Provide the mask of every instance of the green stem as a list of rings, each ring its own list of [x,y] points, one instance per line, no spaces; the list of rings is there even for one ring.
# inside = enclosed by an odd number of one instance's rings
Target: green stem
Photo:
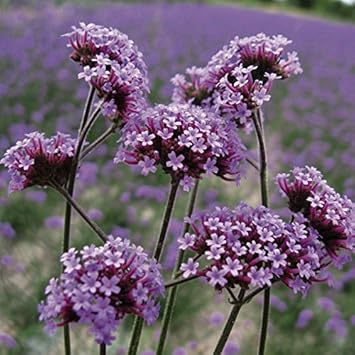
[[[85,126],[90,114],[90,112],[94,98],[95,90],[96,89],[92,86],[90,86],[90,89],[86,100],[85,105],[83,112],[82,118],[80,124],[78,134],[79,132],[79,137],[81,134],[84,126]]]
[[[69,324],[65,324],[64,327],[63,331],[64,337],[64,345],[65,355],[70,355],[71,353],[71,346],[70,329]]]
[[[186,278],[177,278],[170,281],[164,284],[164,286],[167,290],[167,288],[171,288],[184,283],[188,282],[192,280],[201,277],[198,275],[194,275]]]
[[[103,242],[106,242],[107,238],[105,232],[93,221],[90,218],[82,208],[82,207],[77,204],[77,203],[72,197],[67,190],[58,184],[54,182],[53,181],[53,186],[67,201],[78,213],[91,228],[99,237]]]
[[[71,219],[71,205],[67,200],[65,207],[64,225],[62,253],[66,253],[69,249],[70,243]],[[85,124],[89,116],[95,92],[95,88],[90,87],[80,123],[78,135],[78,140],[81,133],[82,128]],[[67,186],[68,194],[73,197],[77,168],[77,164],[75,160],[73,160],[70,173],[68,179]],[[64,327],[64,345],[65,355],[71,355],[70,329],[67,323]],[[76,155],[79,156],[80,152],[77,148]]]
[[[160,336],[156,355],[162,355],[163,353],[168,331],[169,327],[172,317],[179,283],[176,283],[177,280],[173,280],[174,284],[166,285],[166,287],[172,287],[169,291],[166,302],[164,310],[162,323]],[[199,180],[196,179],[194,187],[191,193],[190,199],[188,203],[186,216],[190,218],[193,212],[196,200],[198,190]],[[177,257],[174,269],[172,275],[172,279],[176,278],[179,272],[181,264],[184,258],[184,250],[180,249]],[[182,234],[183,237],[188,232],[190,227],[190,223],[185,222]],[[181,280],[181,284],[185,281]]]
[[[157,262],[160,261],[169,224],[173,210],[175,202],[177,192],[179,184],[179,180],[172,180],[171,184],[168,198],[163,218],[159,236],[157,241],[153,255]],[[134,323],[133,330],[128,351],[128,355],[136,355],[138,350],[141,335],[143,327],[143,319],[137,316]]]
[[[82,160],[94,150],[97,146],[103,142],[113,133],[114,133],[117,127],[117,124],[113,123],[110,127],[93,142],[83,150],[80,156],[80,160]]]
[[[258,143],[259,153],[259,162],[260,168],[259,172],[260,176],[261,201],[264,206],[267,207],[269,206],[268,193],[268,182],[267,159],[267,153],[264,132],[263,123],[261,117],[261,111],[262,110],[258,109],[254,111],[253,120],[257,139]],[[269,315],[270,311],[270,300],[271,292],[270,288],[266,288],[264,294],[261,329],[259,341],[259,346],[258,355],[264,355],[265,351],[267,335]]]
[[[213,355],[219,355],[221,354],[228,339],[235,323],[241,308],[243,304],[243,300],[245,292],[245,289],[241,289],[237,298],[238,302],[232,308],[232,310],[224,327],[221,335],[215,349],[213,353]]]
[[[86,121],[86,123],[81,130],[77,146],[75,155],[73,160],[74,160],[73,164],[78,165],[80,159],[80,155],[84,145],[87,136],[89,132],[99,115],[101,111],[102,101],[101,101],[97,106],[93,113],[90,116]]]
[[[99,353],[101,355],[106,355],[106,345],[104,344],[100,344]]]

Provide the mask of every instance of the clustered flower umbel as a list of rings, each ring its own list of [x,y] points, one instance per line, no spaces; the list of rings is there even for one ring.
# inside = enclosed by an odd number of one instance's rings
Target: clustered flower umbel
[[[173,102],[189,102],[217,112],[224,117],[234,120],[239,127],[250,128],[250,119],[254,109],[260,107],[271,98],[270,93],[274,79],[284,79],[303,72],[296,52],[285,53],[284,49],[291,41],[280,35],[270,37],[260,33],[255,36],[241,38],[236,37],[227,45],[214,55],[205,67],[201,68],[191,67],[186,72],[188,79],[183,75],[178,74],[171,80],[175,87],[173,94]]]
[[[71,56],[73,60],[80,63],[83,71],[78,74],[78,79],[84,79],[94,87],[97,91],[98,97],[103,99],[102,110],[103,115],[113,121],[117,121],[122,125],[126,123],[128,119],[140,112],[146,105],[146,95],[149,91],[149,84],[147,76],[147,71],[143,56],[134,43],[127,35],[115,29],[92,24],[88,24],[80,23],[80,27],[73,26],[73,31],[63,36],[69,36],[69,41],[68,46],[73,49]]]
[[[188,191],[193,185],[194,178],[200,179],[202,174],[215,174],[227,180],[239,181],[242,170],[242,163],[246,154],[246,149],[242,144],[231,122],[226,121],[210,112],[206,112],[199,107],[181,104],[171,104],[167,106],[159,105],[146,111],[139,120],[132,121],[126,126],[122,135],[122,140],[115,158],[116,163],[123,162],[140,167],[143,175],[156,172],[158,164]]]
[[[9,192],[20,191],[27,187],[36,185],[43,186],[49,186],[54,182],[62,186],[66,183],[70,170],[74,153],[76,148],[76,140],[65,134],[59,133],[49,138],[45,138],[44,133],[33,132],[25,135],[25,139],[19,141],[5,152],[4,156],[0,161],[8,170],[10,174]]]
[[[187,233],[178,240],[180,249],[196,252],[199,259],[190,257],[181,267],[184,278],[194,275],[205,277],[210,285],[219,290],[225,287],[233,288],[238,285],[246,289],[255,287],[264,288],[279,280],[295,291],[305,293],[313,282],[320,281],[322,268],[327,262],[327,255],[317,233],[312,228],[308,228],[301,214],[295,216],[293,222],[287,224],[278,216],[264,206],[253,208],[243,202],[234,209],[216,207],[214,210],[195,214],[191,220],[192,233]]]
[[[354,252],[355,238],[355,207],[353,202],[345,196],[342,196],[326,183],[322,175],[316,168],[307,166],[302,168],[296,167],[287,174],[279,174],[276,178],[278,184],[282,195],[288,198],[288,204],[291,211],[296,212],[301,212],[313,228],[317,230],[329,254],[333,259],[337,259],[337,254],[340,249],[346,249]]]
[[[86,324],[89,328],[89,332],[95,336],[96,342],[109,345],[115,338],[114,334],[122,318],[128,314],[133,314],[143,318],[150,325],[157,319],[159,312],[159,305],[156,299],[164,293],[164,285],[159,266],[155,260],[148,258],[142,247],[136,246],[128,241],[109,236],[107,242],[102,246],[98,247],[93,245],[85,247],[79,252],[73,248],[62,255],[61,261],[64,266],[64,270],[59,279],[52,278],[45,291],[46,299],[39,306],[40,320],[46,322],[46,329],[50,335],[54,333],[57,327],[73,322]]]

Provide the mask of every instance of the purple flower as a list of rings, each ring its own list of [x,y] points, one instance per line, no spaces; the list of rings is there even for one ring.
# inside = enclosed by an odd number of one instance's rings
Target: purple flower
[[[52,185],[54,183],[62,185],[66,183],[71,166],[72,159],[75,151],[76,140],[67,135],[58,132],[56,135],[50,138],[45,138],[43,133],[33,132],[25,135],[25,139],[16,143],[16,145],[8,149],[3,157],[0,161],[9,171],[11,178],[9,186],[9,192],[20,191],[27,187],[35,185],[44,186]]]
[[[297,320],[296,325],[297,328],[304,328],[308,325],[310,321],[313,317],[313,311],[308,309],[305,309],[300,312],[300,313]]]
[[[220,327],[222,325],[225,318],[224,314],[220,312],[216,311],[212,313],[211,314],[209,318],[209,322],[211,326],[216,327]]]
[[[188,264],[184,264],[181,268],[184,277],[189,277],[192,269],[194,275],[205,276],[210,284],[217,289],[239,285],[242,288],[270,286],[273,282],[280,280],[295,292],[306,292],[309,286],[316,281],[322,281],[320,273],[329,260],[323,247],[317,238],[317,232],[303,224],[304,218],[296,214],[292,223],[286,223],[270,210],[264,207],[251,208],[243,202],[232,210],[225,207],[217,207],[210,211],[194,214],[191,219],[191,227],[194,233],[186,235],[178,241],[182,250],[190,250],[203,257],[205,261],[197,265],[193,263],[193,258],[190,258]]]
[[[338,337],[342,338],[346,337],[348,331],[346,322],[341,316],[341,314],[337,312],[327,321],[325,325],[325,329],[336,335]]]
[[[64,266],[64,271],[59,279],[52,278],[46,289],[46,300],[39,305],[40,320],[46,322],[46,328],[52,332],[59,326],[73,322],[87,324],[91,334],[95,335],[96,342],[103,344],[111,344],[120,320],[128,314],[134,314],[144,318],[148,324],[154,323],[159,313],[159,306],[156,299],[164,293],[164,286],[162,277],[160,273],[160,266],[153,260],[149,259],[143,248],[133,245],[127,240],[110,236],[104,246],[97,247],[93,245],[84,247],[80,252],[72,248],[61,256],[61,261]]]
[[[250,119],[253,109],[262,106],[264,102],[270,101],[270,93],[274,79],[286,79],[292,75],[303,73],[296,52],[284,54],[284,47],[292,42],[280,35],[270,37],[260,32],[255,36],[242,38],[236,37],[226,46],[214,55],[204,68],[193,67],[186,70],[186,76],[178,74],[171,80],[175,88],[172,97],[174,102],[182,103],[186,102],[215,112],[236,122],[239,127],[250,129]]]
[[[207,271],[206,274],[209,284],[210,284],[214,287],[220,287],[220,288],[224,287],[227,283],[228,282],[226,278],[224,277],[226,273],[225,270],[219,270],[216,266],[212,266],[211,270]]]
[[[275,178],[282,194],[288,198],[289,209],[294,212],[301,212],[313,228],[317,231],[329,254],[336,261],[338,260],[340,265],[347,261],[349,261],[336,254],[341,249],[347,249],[353,252],[355,243],[355,210],[354,203],[345,196],[342,196],[327,184],[322,175],[316,168],[307,166],[303,168],[296,167],[288,174],[280,174]]]
[[[183,277],[187,278],[196,274],[198,270],[199,264],[198,262],[194,262],[193,258],[188,258],[187,263],[182,263],[180,269],[183,273]]]
[[[188,355],[188,353],[184,348],[180,347],[179,347],[175,349],[174,348],[172,355]]]
[[[166,166],[174,171],[180,170],[183,169],[184,165],[182,162],[185,158],[183,155],[176,156],[176,154],[174,151],[168,154],[168,156],[169,160],[166,162]]]
[[[90,218],[95,221],[98,221],[102,220],[103,216],[103,212],[100,210],[95,208],[91,208],[93,209],[90,209],[87,213]]]
[[[240,347],[236,344],[234,342],[228,341],[230,342],[227,342],[223,351],[223,355],[238,355],[240,352]]]
[[[12,239],[15,237],[16,233],[14,229],[13,228],[10,223],[4,222],[6,223],[1,223],[0,221],[0,236],[4,237],[6,239]]]
[[[80,23],[80,27],[73,26],[73,31],[64,35],[68,37],[69,41],[68,46],[73,49],[71,59],[81,64],[83,70],[78,75],[78,79],[83,79],[97,89],[97,95],[104,100],[102,107],[102,114],[113,121],[120,121],[122,126],[132,117],[146,107],[146,95],[149,91],[146,65],[143,59],[143,55],[129,37],[116,29],[91,24]]]
[[[227,180],[233,179],[238,182],[243,171],[241,164],[245,157],[245,149],[236,133],[232,123],[226,121],[210,112],[206,112],[196,106],[192,107],[180,104],[171,104],[167,106],[158,105],[145,111],[142,117],[130,122],[123,131],[122,140],[115,158],[114,163],[123,162],[127,164],[140,166],[142,174],[146,175],[151,172],[155,172],[158,165],[175,179],[179,180],[186,191],[192,186],[193,180],[201,178],[203,174],[215,174]]]
[[[4,346],[5,348],[10,349],[15,348],[17,344],[15,339],[10,335],[6,333],[0,332],[0,344]]]
[[[51,217],[47,217],[44,224],[45,224],[46,227],[50,229],[59,229],[63,227],[64,225],[64,221],[63,217],[59,216],[49,216]]]

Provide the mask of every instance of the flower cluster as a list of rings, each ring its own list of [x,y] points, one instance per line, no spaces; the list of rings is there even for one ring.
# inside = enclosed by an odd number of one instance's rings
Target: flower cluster
[[[120,238],[114,238],[110,236],[104,246],[97,247],[93,245],[85,247],[79,252],[73,248],[62,255],[61,261],[64,266],[64,271],[59,280],[52,277],[45,291],[47,297],[46,301],[42,301],[39,306],[40,320],[46,322],[46,328],[49,333],[54,333],[57,327],[72,322],[84,323],[89,326],[89,332],[94,335],[97,342],[101,344],[111,344],[115,338],[113,334],[117,329],[120,321],[126,314],[134,314],[143,318],[150,325],[157,319],[159,312],[159,305],[156,299],[165,292],[159,265],[155,261],[149,258],[142,248]]]
[[[116,163],[123,162],[141,167],[142,174],[154,173],[159,165],[188,191],[194,179],[201,178],[202,174],[215,174],[225,179],[239,181],[242,168],[241,164],[245,157],[246,151],[232,125],[219,117],[198,107],[180,104],[171,104],[167,106],[159,105],[146,111],[139,120],[133,121],[125,127],[122,137],[122,141],[115,158]]]
[[[128,119],[142,110],[146,105],[145,96],[149,91],[146,65],[142,54],[135,45],[127,36],[116,29],[103,27],[98,25],[80,23],[80,27],[73,27],[73,31],[64,35],[69,37],[69,41],[68,46],[73,49],[71,56],[73,60],[80,63],[83,69],[78,75],[78,79],[83,79],[97,89],[98,96],[104,100],[102,111],[103,115],[114,121],[118,121],[122,124],[126,123]]]
[[[279,174],[276,178],[279,187],[282,194],[288,198],[289,209],[294,212],[301,212],[313,228],[317,230],[324,243],[329,254],[332,258],[337,259],[337,250],[342,249],[354,250],[355,234],[355,204],[345,196],[342,196],[326,183],[322,175],[316,168],[307,166],[303,168],[296,167],[288,174]]]
[[[65,185],[70,171],[73,157],[76,147],[76,140],[65,134],[59,133],[49,138],[45,138],[44,133],[33,132],[25,135],[25,139],[19,141],[5,152],[4,156],[0,161],[9,171],[11,178],[9,186],[9,192],[20,191],[27,187],[35,185],[44,186],[50,185],[54,182],[60,185]]]
[[[210,89],[207,81],[208,75],[208,67],[196,67],[194,66],[186,69],[186,76],[181,74],[176,74],[171,80],[171,82],[174,86],[172,101],[178,103],[190,103],[197,106],[201,106],[205,108],[210,108],[211,106],[210,102],[211,98]]]
[[[187,233],[178,240],[180,249],[194,251],[203,260],[197,263],[196,258],[190,258],[180,267],[184,277],[195,275],[205,277],[210,285],[219,290],[225,287],[233,288],[237,285],[243,288],[271,286],[273,282],[280,280],[296,292],[306,292],[312,282],[319,281],[320,272],[326,261],[326,254],[320,242],[316,231],[306,226],[302,215],[297,215],[292,223],[288,224],[282,221],[279,217],[263,206],[253,208],[241,202],[235,209],[219,208],[193,216],[191,222],[193,233]]]
[[[173,78],[172,82],[176,87],[173,94],[173,99],[177,102],[188,101],[216,111],[221,115],[236,121],[239,127],[249,127],[253,109],[261,106],[271,98],[270,93],[273,81],[277,79],[283,79],[302,72],[297,53],[293,52],[284,54],[284,47],[292,42],[281,35],[270,37],[260,33],[255,36],[242,38],[236,37],[212,57],[205,68],[191,68],[187,70],[188,80],[184,76],[179,74]]]

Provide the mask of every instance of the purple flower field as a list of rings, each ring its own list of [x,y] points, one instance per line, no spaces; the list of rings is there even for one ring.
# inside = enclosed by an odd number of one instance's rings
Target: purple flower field
[[[77,66],[69,60],[70,50],[66,47],[67,37],[60,37],[80,22],[112,26],[127,34],[139,48],[147,64],[151,90],[149,96],[151,103],[169,103],[174,88],[170,80],[176,74],[185,72],[186,67],[204,66],[213,54],[237,35],[241,37],[263,32],[269,35],[281,33],[293,41],[289,48],[298,52],[304,73],[274,86],[271,102],[264,102],[264,107],[270,166],[271,205],[283,215],[282,202],[272,177],[295,166],[313,166],[322,171],[330,186],[355,201],[355,45],[355,25],[345,24],[229,6],[209,6],[200,4],[102,5],[82,7],[67,4],[60,7],[51,6],[9,9],[0,13],[0,159],[8,147],[23,139],[25,133],[42,130],[49,138],[56,133],[75,134],[88,90],[85,81],[77,79]],[[9,173],[0,167],[0,354],[58,354],[62,352],[60,334],[49,339],[38,320],[37,308],[49,279],[58,274],[63,222],[63,200],[48,189],[31,188],[22,193],[8,195]],[[159,171],[152,176],[161,162],[146,157],[129,166],[113,164],[117,151],[116,136],[93,152],[81,166],[74,194],[91,217],[112,235],[128,238],[151,252],[167,194],[167,176]],[[355,263],[347,263],[342,273],[332,272],[327,285],[312,287],[306,299],[286,288],[276,287],[271,299],[272,310],[268,354],[353,354],[355,330]],[[202,293],[198,281],[180,290],[176,307],[176,316],[166,354],[206,354],[216,340],[228,313],[229,305],[213,288],[223,287],[227,280],[212,274],[209,281],[213,287],[204,286]],[[246,187],[239,191],[234,182],[217,183],[212,163],[210,177],[203,181],[198,199],[198,209],[224,204],[232,208],[242,200],[254,207],[259,196],[254,186],[257,176],[250,179],[254,168],[248,167],[248,178],[241,181]],[[260,304],[255,301],[243,310],[223,354],[250,354],[258,332]],[[169,241],[162,262],[164,269],[173,269],[188,193],[179,190],[179,198],[168,234]],[[133,319],[127,318],[118,331],[113,327],[111,354],[125,354]],[[73,227],[73,246],[78,250],[93,241],[92,232],[75,215]],[[142,338],[141,354],[154,354],[160,327],[157,321]],[[94,343],[83,331],[77,326],[73,348],[88,354]],[[169,174],[173,175],[185,158],[168,151]],[[243,133],[240,137],[256,158],[256,146],[251,136]],[[198,272],[192,258],[181,270],[189,276]],[[93,131],[98,135],[109,126],[110,122],[101,119]],[[186,179],[201,175],[192,163]],[[235,145],[240,145],[227,135],[222,137]],[[142,142],[151,145],[150,138],[141,136]],[[23,181],[12,190],[22,190]],[[348,260],[337,260],[339,268]],[[202,157],[207,167],[211,159]],[[215,129],[221,136],[222,126]],[[239,265],[225,265],[237,269]],[[239,172],[231,172],[239,178]],[[106,288],[107,297],[112,296]]]

